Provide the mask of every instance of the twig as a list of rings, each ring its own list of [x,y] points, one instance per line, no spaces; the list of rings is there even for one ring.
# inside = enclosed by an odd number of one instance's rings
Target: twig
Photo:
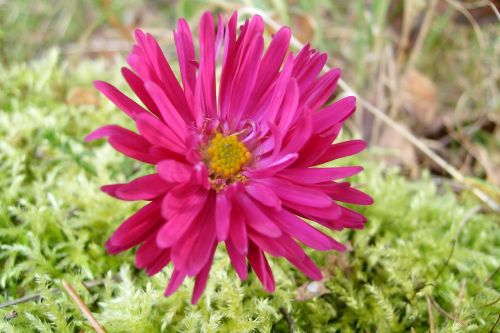
[[[453,255],[456,242],[457,241],[453,240],[452,243],[451,249],[449,254],[445,262],[442,266],[441,268],[434,279],[437,280],[441,275],[446,267],[447,267],[452,256]]]
[[[437,0],[431,0],[428,6],[416,40],[411,54],[407,63],[404,70],[408,70],[414,68],[416,61],[421,52],[424,42],[426,36],[430,28],[432,20],[434,16],[437,3]]]
[[[43,295],[39,294],[31,294],[33,295],[28,295],[0,304],[0,309],[19,304],[30,301],[36,301],[41,299]],[[83,285],[87,288],[92,288],[99,285],[104,284],[105,280],[106,279],[98,279],[100,280],[96,280],[85,282],[83,282]],[[119,277],[116,275],[111,278],[115,281],[119,281]],[[53,293],[57,293],[61,291],[60,289],[56,288],[54,288]]]
[[[458,237],[466,222],[480,210],[480,206],[474,206],[466,212],[458,227],[453,240],[452,239],[452,244],[450,252],[445,262],[441,268],[438,272],[434,280],[436,280],[440,277],[444,270],[448,265],[454,252],[455,246],[458,240]]]
[[[448,3],[463,15],[469,21],[473,28],[477,38],[481,52],[484,50],[485,46],[485,42],[479,25],[475,19],[469,11],[460,3],[454,0],[446,0]]]
[[[434,307],[435,308],[448,319],[458,323],[461,325],[466,325],[464,324],[466,323],[461,320],[450,314],[443,309],[441,307],[437,302],[432,296],[429,296],[431,303]]]
[[[489,303],[487,303],[481,306],[481,308],[488,307],[493,305],[499,302],[500,301],[500,297],[497,298],[497,299]]]
[[[489,333],[495,332],[494,331],[495,327],[496,327],[500,320],[500,314],[499,314],[496,321],[495,322],[493,326],[490,330]]]
[[[495,201],[482,191],[470,184],[464,176],[453,166],[434,152],[419,138],[392,119],[381,110],[357,94],[354,89],[340,78],[338,84],[347,94],[356,96],[365,109],[381,120],[400,134],[450,175],[456,180],[461,183],[494,211],[500,212],[500,204]],[[273,30],[278,30],[281,25],[264,12],[254,7],[244,7],[239,10],[240,14],[260,15],[263,19]],[[291,46],[297,49],[303,48],[303,44],[292,35],[291,40]],[[330,70],[329,66],[325,66],[324,71]]]
[[[432,309],[432,305],[429,297],[426,297],[427,301],[427,305],[429,321],[429,327],[430,333],[434,333],[435,331],[434,317],[433,314]]]
[[[97,333],[106,333],[106,332],[96,319],[90,310],[78,294],[71,285],[66,280],[62,280],[63,287],[68,294],[78,306],[84,316],[85,316]]]
[[[42,296],[39,294],[36,294],[32,295],[28,295],[0,304],[0,309],[15,305],[29,301],[35,301],[39,300]]]
[[[288,329],[289,333],[294,333],[295,331],[295,327],[294,322],[292,318],[289,313],[285,307],[281,306],[279,309],[280,311],[283,315],[286,320],[288,325]]]
[[[490,283],[488,282],[492,281],[493,277],[500,271],[500,264],[495,271],[495,272],[491,274],[491,275],[485,282],[485,284]]]

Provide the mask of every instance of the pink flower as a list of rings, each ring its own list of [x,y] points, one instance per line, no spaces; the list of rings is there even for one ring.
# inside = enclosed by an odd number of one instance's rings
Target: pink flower
[[[139,245],[136,255],[136,265],[150,275],[156,274],[172,261],[174,270],[165,292],[166,297],[175,292],[187,276],[195,278],[192,302],[196,303],[205,288],[215,251],[219,242],[224,242],[234,269],[242,280],[247,277],[247,260],[268,292],[275,290],[275,282],[265,254],[284,257],[311,279],[320,280],[322,273],[297,242],[321,251],[346,250],[343,245],[310,225],[303,217],[334,230],[364,228],[365,217],[337,202],[364,205],[372,204],[372,199],[346,182],[336,181],[362,171],[360,166],[318,168],[320,164],[358,153],[366,147],[361,139],[333,144],[345,120],[355,111],[355,97],[347,97],[329,105],[325,105],[335,89],[340,73],[339,68],[320,74],[328,56],[306,46],[296,55],[288,51],[291,34],[289,28],[285,27],[276,32],[266,51],[263,38],[264,22],[258,15],[246,21],[237,34],[237,13],[233,14],[227,21],[220,15],[216,30],[210,12],[201,17],[199,33],[199,56],[196,55],[191,32],[185,20],[181,19],[174,33],[182,84],[177,79],[162,51],[153,37],[139,30],[135,32],[136,43],[126,61],[132,69],[122,68],[123,76],[143,105],[138,104],[108,83],[97,81],[94,86],[136,122],[138,133],[113,125],[103,126],[87,136],[88,141],[106,137],[115,149],[133,159],[156,166],[156,172],[136,179],[128,183],[102,186],[102,190],[113,197],[123,200],[145,200],[150,202],[126,220],[109,239],[106,246],[109,253],[115,254]],[[218,89],[215,77],[220,77]]]

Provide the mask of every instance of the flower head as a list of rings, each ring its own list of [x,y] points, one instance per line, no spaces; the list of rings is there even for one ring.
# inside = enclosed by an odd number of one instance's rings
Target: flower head
[[[285,27],[276,32],[265,51],[263,38],[264,24],[261,17],[255,16],[245,22],[237,34],[237,13],[226,19],[220,15],[216,29],[210,13],[205,13],[200,21],[198,57],[195,50],[192,34],[185,20],[181,19],[174,34],[181,79],[180,84],[154,37],[139,30],[135,32],[136,43],[127,59],[131,69],[122,68],[123,76],[142,104],[137,103],[108,83],[97,81],[94,85],[119,108],[134,120],[138,133],[113,125],[103,126],[87,136],[87,141],[106,137],[115,149],[133,159],[156,166],[156,172],[136,179],[128,183],[102,186],[103,191],[118,199],[150,201],[123,223],[106,243],[107,249],[112,255],[139,245],[136,255],[136,265],[152,276],[170,263],[175,267],[164,295],[171,295],[187,276],[195,278],[193,304],[202,296],[218,242],[224,242],[234,269],[241,279],[247,278],[247,261],[253,269],[267,291],[274,291],[275,282],[265,254],[284,257],[310,278],[321,279],[321,272],[306,254],[298,242],[321,251],[334,250],[343,251],[345,247],[304,220],[308,219],[334,230],[363,228],[365,217],[337,203],[372,204],[372,199],[346,182],[337,181],[362,171],[362,167],[317,167],[326,162],[358,153],[366,146],[362,140],[354,140],[332,144],[339,134],[342,124],[355,110],[355,97],[347,97],[329,105],[325,105],[335,89],[341,71],[336,68],[321,75],[327,56],[306,46],[297,54],[289,53],[290,29]],[[216,76],[220,79],[216,90]]]

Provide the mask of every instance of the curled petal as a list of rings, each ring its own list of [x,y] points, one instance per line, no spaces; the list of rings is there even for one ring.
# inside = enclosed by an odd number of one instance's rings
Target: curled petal
[[[351,167],[342,167],[320,168],[289,168],[280,172],[280,176],[286,177],[291,180],[294,180],[300,183],[319,183],[327,181],[335,180],[352,176],[362,171],[364,169],[359,166],[353,166]]]
[[[335,249],[335,250],[342,251],[346,250],[345,246],[336,241],[330,237],[322,233],[291,213],[286,210],[272,213],[275,218],[275,220],[286,233],[299,240],[306,245],[315,249],[323,251]]]
[[[336,102],[322,110],[318,112],[313,115],[313,121],[314,133],[320,133],[325,131],[337,124],[342,122],[350,116],[355,111],[356,107],[356,98],[353,96],[348,96]]]
[[[115,184],[102,186],[100,190],[116,198],[123,200],[129,200],[133,201],[138,200],[150,200],[168,191],[173,186],[161,179],[158,174],[151,174],[136,179],[126,184]]]
[[[198,275],[196,275],[195,281],[192,298],[192,304],[196,304],[205,289],[213,259],[214,254],[215,252],[216,246],[215,243],[210,251],[209,259]]]
[[[275,282],[274,277],[268,262],[264,254],[255,244],[251,242],[249,248],[248,259],[251,266],[255,272],[257,276],[261,282],[265,290],[269,292],[274,292],[275,288]]]
[[[261,204],[278,209],[281,209],[281,201],[277,194],[271,188],[261,184],[254,182],[245,186],[246,192],[252,196],[256,200],[260,202]]]
[[[184,280],[186,276],[186,272],[182,271],[175,269],[172,274],[168,285],[164,293],[165,296],[167,297],[173,294],[180,286]]]
[[[129,130],[116,125],[106,125],[94,131],[85,137],[85,141],[93,141],[101,138],[108,137],[109,139],[109,143],[118,151],[129,157],[146,163],[153,164],[158,163],[158,158],[148,153],[151,144],[138,134]]]
[[[149,236],[156,231],[163,222],[160,214],[160,201],[156,200],[143,207],[133,215],[123,222],[117,230],[113,234],[106,244],[106,248],[111,254],[115,254],[121,252],[141,243]]]
[[[236,249],[241,255],[246,255],[248,252],[248,240],[246,224],[246,220],[238,206],[233,206],[232,210],[230,230],[229,231],[229,239],[232,244],[237,244]]]
[[[337,159],[344,157],[349,156],[356,154],[360,152],[366,148],[366,143],[362,140],[351,140],[331,145],[328,149],[324,151],[319,159],[314,163],[317,165],[321,164]]]
[[[219,192],[216,199],[215,216],[216,225],[217,239],[220,241],[226,240],[229,230],[230,224],[231,206],[231,202],[228,198],[226,192]]]
[[[160,145],[171,151],[181,154],[185,152],[185,146],[174,133],[173,131],[164,124],[157,118],[151,115],[139,115],[136,120],[137,127],[140,133],[152,144]]]
[[[115,87],[107,82],[101,81],[95,81],[94,83],[95,87],[117,106],[120,109],[128,115],[134,120],[139,115],[145,113],[147,114],[147,111],[138,104],[132,100]]]
[[[233,242],[231,239],[227,239],[225,244],[226,244],[227,251],[231,261],[233,267],[241,280],[246,280],[246,279],[248,275],[247,264],[246,265],[245,255],[240,253],[237,249],[237,247]]]
[[[240,194],[238,198],[246,219],[247,224],[256,231],[270,237],[279,237],[281,234],[281,229],[277,227],[275,223],[267,216],[262,211],[255,202],[251,199],[245,194]]]
[[[185,183],[190,179],[191,175],[192,168],[188,165],[175,160],[165,160],[160,162],[157,166],[157,170],[160,176],[166,181],[170,183]]]
[[[280,199],[289,201],[290,202],[308,206],[321,208],[330,206],[333,200],[328,195],[321,191],[304,186],[298,185],[284,179],[276,178],[276,177],[255,181],[269,187],[277,194]]]

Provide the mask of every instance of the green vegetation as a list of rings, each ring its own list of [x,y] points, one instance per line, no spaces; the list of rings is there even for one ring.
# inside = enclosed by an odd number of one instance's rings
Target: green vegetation
[[[0,246],[0,305],[26,295],[40,295],[36,299],[0,308],[0,332],[89,332],[94,330],[62,287],[62,279],[70,282],[107,332],[290,332],[430,332],[494,332],[499,330],[500,296],[500,239],[498,214],[493,213],[468,192],[457,191],[456,184],[419,164],[415,181],[407,178],[408,165],[392,168],[385,163],[388,153],[376,136],[381,124],[373,124],[372,148],[343,163],[364,165],[366,171],[352,180],[375,198],[375,205],[358,209],[370,219],[364,230],[331,233],[350,247],[345,254],[308,251],[327,276],[321,283],[310,285],[308,279],[283,260],[271,259],[277,285],[275,294],[265,294],[253,273],[246,282],[239,281],[222,247],[216,255],[206,292],[196,307],[189,303],[193,284],[191,280],[169,299],[162,295],[172,269],[168,268],[152,278],[134,267],[134,250],[114,257],[106,254],[103,244],[120,222],[141,205],[117,201],[98,191],[101,184],[126,181],[149,172],[148,167],[121,156],[103,141],[84,144],[83,137],[101,124],[116,123],[130,128],[132,122],[92,88],[92,80],[105,79],[127,90],[118,70],[124,63],[122,55],[132,44],[122,36],[135,22],[145,28],[173,29],[177,16],[185,16],[195,22],[200,11],[225,9],[226,1],[180,1],[175,8],[159,0],[142,7],[139,1],[61,1],[31,3],[15,0],[0,3]],[[498,158],[498,89],[494,70],[499,51],[494,27],[481,25],[480,31],[453,22],[457,9],[449,7],[435,16],[411,68],[417,68],[437,85],[440,104],[433,121],[447,130],[426,132],[411,108],[391,114],[420,135],[435,140],[434,148],[494,198],[498,193],[488,162]],[[392,53],[396,38],[390,30],[404,10],[387,0],[361,1],[251,1],[245,2],[272,14],[277,21],[291,24],[296,36],[331,54],[333,66],[342,67],[347,81],[382,110],[390,109],[397,98],[387,76],[395,65],[397,55]],[[405,1],[405,6],[413,5],[416,17],[426,11],[423,1]],[[361,128],[367,120],[358,114],[348,129]],[[402,55],[403,66],[411,60],[412,52]],[[113,50],[102,49],[102,41],[109,41]],[[398,155],[404,155],[403,148],[392,147]],[[171,51],[171,40],[161,45]]]
[[[100,124],[117,122],[129,125],[124,116],[105,100],[96,98],[90,87],[92,79],[106,73],[115,74],[110,80],[119,83],[117,68],[107,68],[103,62],[84,62],[72,69],[60,61],[56,52],[51,52],[43,60],[0,69],[2,97],[0,101],[0,149],[0,250],[0,303],[25,294],[40,293],[43,300],[27,302],[0,310],[0,332],[74,332],[91,329],[76,306],[64,292],[57,292],[62,278],[71,282],[109,332],[152,332],[161,331],[212,332],[218,329],[234,332],[257,331],[288,331],[288,325],[280,309],[285,309],[299,331],[308,332],[409,331],[412,326],[417,332],[425,332],[429,326],[427,299],[432,300],[447,313],[448,318],[433,307],[434,325],[444,332],[478,332],[492,326],[500,309],[499,298],[500,274],[493,275],[500,262],[498,225],[493,215],[477,213],[477,203],[468,197],[458,198],[447,188],[437,188],[426,173],[419,182],[408,182],[395,170],[376,165],[377,154],[370,151],[363,153],[355,163],[365,164],[366,173],[354,180],[375,197],[376,204],[362,210],[370,219],[364,231],[337,233],[340,240],[349,242],[352,249],[345,255],[313,252],[313,257],[330,277],[325,280],[326,294],[306,301],[296,301],[297,288],[308,281],[282,260],[272,260],[277,282],[277,291],[273,296],[263,292],[253,273],[248,281],[241,283],[229,266],[229,261],[222,251],[217,256],[205,295],[196,307],[189,304],[192,283],[188,283],[171,298],[162,296],[169,274],[169,269],[151,279],[133,267],[132,252],[112,257],[105,253],[103,243],[117,225],[138,207],[109,198],[98,190],[100,184],[130,179],[147,171],[141,165],[123,157],[103,142],[90,145],[83,143],[84,135]],[[75,91],[99,105],[69,103]],[[104,283],[86,290],[80,282],[102,279]],[[13,309],[17,317],[6,320]]]

